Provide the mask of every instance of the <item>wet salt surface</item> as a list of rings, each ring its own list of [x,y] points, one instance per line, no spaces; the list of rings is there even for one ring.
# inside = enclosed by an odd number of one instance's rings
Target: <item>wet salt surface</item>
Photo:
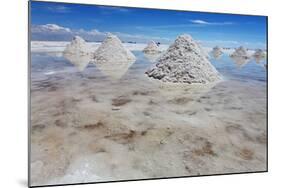
[[[202,86],[196,86],[172,84],[164,84],[154,80],[148,79],[144,73],[153,64],[140,52],[134,51],[137,61],[124,71],[123,77],[119,79],[112,77],[110,72],[101,70],[109,67],[97,67],[91,63],[83,72],[79,71],[59,54],[32,53],[31,75],[31,181],[33,185],[91,182],[151,178],[227,173],[261,171],[266,170],[266,118],[267,114],[266,101],[266,71],[263,66],[264,62],[257,63],[250,61],[241,68],[224,54],[219,60],[211,59],[212,63],[223,76],[225,80],[217,84]],[[112,64],[112,71],[116,70]]]

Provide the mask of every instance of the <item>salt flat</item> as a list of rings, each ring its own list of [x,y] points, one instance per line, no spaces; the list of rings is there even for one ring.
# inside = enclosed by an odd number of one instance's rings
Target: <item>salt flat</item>
[[[214,84],[200,85],[178,84],[169,84],[148,78],[144,73],[153,63],[146,58],[141,51],[147,44],[124,44],[128,49],[132,50],[137,59],[135,63],[127,67],[125,71],[119,70],[122,74],[117,80],[111,71],[103,71],[104,68],[89,64],[82,72],[60,55],[68,43],[64,42],[32,42],[31,75],[31,184],[36,185],[106,181],[118,180],[152,178],[230,173],[261,171],[266,170],[267,120],[266,72],[264,68],[252,60],[242,67],[237,67],[226,54],[219,60],[211,59],[212,63],[223,76],[223,81]],[[89,43],[94,50],[101,44]],[[159,45],[164,50],[169,46]],[[112,70],[118,70],[112,65]]]

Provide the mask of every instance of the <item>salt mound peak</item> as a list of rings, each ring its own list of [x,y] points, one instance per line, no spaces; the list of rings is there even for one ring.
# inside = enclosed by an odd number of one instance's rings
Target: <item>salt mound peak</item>
[[[144,53],[154,54],[162,52],[158,49],[160,48],[158,46],[154,41],[150,41],[148,44],[143,50]]]
[[[194,41],[190,35],[184,34],[177,37],[177,38],[172,45],[170,45],[166,52],[158,59],[158,63],[153,67],[145,73],[150,77],[160,80],[164,82],[185,83],[208,83],[217,81],[221,80],[220,75],[206,57],[206,56],[202,51],[202,49],[198,43]]]
[[[93,57],[94,63],[100,64],[101,63],[111,63],[122,62],[135,61],[136,57],[128,50],[124,47],[121,41],[118,37],[114,35],[109,33],[105,39],[96,51],[94,52]]]
[[[85,54],[90,52],[90,48],[82,37],[78,36],[74,36],[70,44],[67,45],[64,51],[64,53],[76,54],[79,53],[85,53]]]
[[[243,58],[248,59],[250,58],[249,54],[248,54],[246,49],[242,46],[241,46],[235,50],[230,56],[233,57],[239,57]]]
[[[90,48],[87,44],[84,39],[78,36],[74,36],[70,44],[67,45],[63,53],[63,56],[79,69],[81,71],[83,71],[89,63],[90,61]]]

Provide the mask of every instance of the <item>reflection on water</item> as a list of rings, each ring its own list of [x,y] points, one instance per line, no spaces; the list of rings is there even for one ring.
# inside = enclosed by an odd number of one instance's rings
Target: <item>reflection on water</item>
[[[88,67],[87,65],[90,61],[90,57],[86,55],[70,55],[62,57],[55,53],[54,54],[44,53],[32,53],[32,68],[31,66],[33,76],[39,76],[44,74],[48,74],[63,73],[77,72],[77,68],[74,66],[77,66],[80,71],[84,69],[83,73],[86,74],[97,75],[101,75],[111,79],[119,79],[125,76],[130,76],[134,77],[137,75],[142,75],[146,70],[152,66],[152,62],[148,60],[148,55],[138,51],[133,51],[134,55],[137,57],[137,61],[108,63],[98,64],[91,62]],[[266,68],[265,70],[266,59],[259,59],[259,64],[256,63],[254,59],[232,58],[225,54],[222,54],[219,59],[214,57],[210,60],[220,73],[226,78],[230,78],[236,80],[240,80],[242,79],[246,81],[252,80],[265,81],[266,79]],[[157,59],[156,54],[152,59]]]
[[[106,76],[114,80],[119,79],[127,72],[130,67],[135,61],[136,60],[130,60],[126,61],[118,61],[111,63],[113,62],[105,62],[105,61],[101,63],[97,63],[93,62],[98,70],[100,71]]]
[[[62,57],[63,55],[63,53],[61,52],[47,52],[46,54],[50,56],[57,57]]]
[[[259,64],[266,58],[264,57],[258,56],[254,56],[254,59],[257,64]]]
[[[96,68],[106,76],[112,79],[119,79],[126,73],[129,68],[135,61],[135,60],[120,61],[108,62],[105,61],[101,62],[97,62],[93,61],[92,56],[91,54],[79,53],[79,52],[74,54],[72,53],[65,53],[64,52],[63,57],[76,67],[77,67],[79,71],[83,71],[87,66],[90,62],[94,64]]]
[[[249,58],[235,56],[231,56],[233,57],[230,57],[237,66],[238,67],[240,68],[246,65],[250,60]]]
[[[261,81],[265,82],[266,80],[266,71],[264,68],[264,64],[266,64],[266,62],[264,58],[259,65],[253,60],[255,59],[247,59],[246,61],[240,58],[237,59],[229,57],[227,54],[223,54],[219,60],[215,59],[211,59],[212,64],[216,67],[216,68],[224,77],[225,78],[229,80],[237,80],[245,82],[257,81]]]
[[[144,53],[144,56],[151,62],[155,62],[161,55],[161,53]]]
[[[91,58],[90,54],[80,53],[79,54],[78,52],[74,54],[70,53],[64,53],[63,56],[71,63],[77,67],[79,71],[83,71],[87,66],[89,63],[91,59]]]

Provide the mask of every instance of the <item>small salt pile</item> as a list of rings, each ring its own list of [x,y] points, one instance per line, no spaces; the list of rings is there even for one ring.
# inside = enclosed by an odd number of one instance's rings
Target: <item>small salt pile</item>
[[[67,45],[64,51],[64,53],[76,54],[78,53],[85,54],[89,54],[90,52],[90,48],[87,44],[84,39],[78,36],[74,36],[70,44]]]
[[[257,58],[262,59],[266,57],[266,55],[264,51],[260,49],[257,49],[253,55],[253,57]]]
[[[251,58],[250,57],[250,55],[248,54],[246,49],[242,46],[241,46],[235,50],[230,56],[231,57],[237,57],[247,59]]]
[[[217,81],[221,79],[220,75],[206,57],[198,43],[195,42],[190,35],[185,35],[185,34],[177,37],[175,41],[162,56],[158,59],[158,63],[153,67],[145,73],[150,77],[160,80],[164,82],[183,83],[209,83]]]
[[[266,56],[265,52],[264,51],[260,49],[256,49],[253,55],[252,55],[255,60],[255,61],[258,65]]]
[[[81,71],[83,71],[90,61],[90,48],[87,44],[84,39],[78,36],[74,36],[70,44],[67,45],[63,53],[63,56],[67,59],[73,64]]]
[[[93,61],[92,61],[96,66],[104,75],[108,76],[113,79],[120,79],[127,71],[130,66],[135,62],[136,58],[130,51],[125,48],[120,40],[117,36],[110,34],[109,33],[107,37],[106,38],[96,51],[94,52],[93,57]]]
[[[94,63],[98,64],[107,63],[126,62],[131,61],[135,61],[136,57],[128,50],[124,47],[121,41],[117,36],[110,34],[108,34],[106,38],[96,51],[94,52],[93,57]]]
[[[159,49],[158,45],[153,41],[150,41],[147,46],[143,49],[143,52],[149,54],[156,54],[161,52]]]
[[[222,48],[218,47],[220,46],[215,46],[212,51],[212,54],[214,58],[218,59],[223,53]]]

